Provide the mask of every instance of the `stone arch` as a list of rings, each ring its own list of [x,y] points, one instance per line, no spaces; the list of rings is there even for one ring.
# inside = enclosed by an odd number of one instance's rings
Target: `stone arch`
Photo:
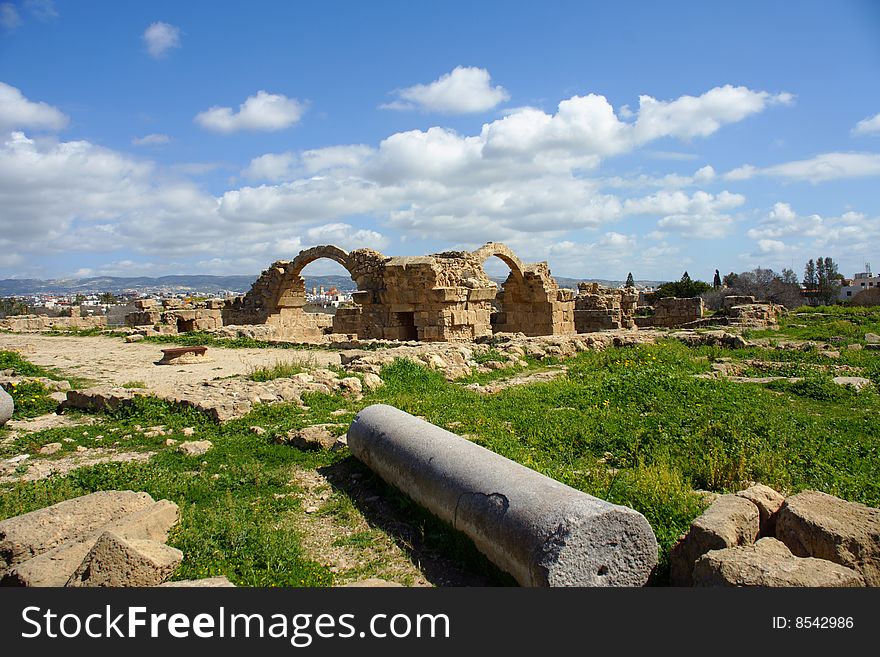
[[[486,277],[484,264],[486,260],[494,256],[501,260],[510,269],[510,273],[501,285],[491,304],[490,324],[492,332],[528,332],[524,322],[523,309],[529,300],[524,297],[527,293],[524,277],[527,267],[509,247],[502,243],[488,242],[482,247],[471,253],[483,268],[483,272]]]
[[[290,273],[291,277],[295,277],[300,276],[302,270],[309,264],[319,259],[325,258],[333,260],[341,265],[354,277],[352,270],[352,265],[348,252],[334,245],[320,245],[301,251],[297,256],[290,264]]]
[[[482,265],[489,257],[496,256],[508,265],[512,272],[521,277],[526,267],[511,249],[502,243],[492,242],[488,242],[482,247],[472,252],[472,255],[478,259]]]

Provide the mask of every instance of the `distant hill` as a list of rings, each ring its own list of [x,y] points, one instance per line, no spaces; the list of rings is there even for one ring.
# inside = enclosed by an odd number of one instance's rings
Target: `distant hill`
[[[0,297],[27,296],[46,294],[84,294],[108,292],[118,294],[129,291],[144,293],[158,292],[216,294],[227,292],[242,294],[249,290],[258,275],[244,276],[177,275],[153,278],[149,277],[97,277],[78,279],[0,279]],[[341,292],[355,291],[356,286],[350,277],[338,275],[305,277],[307,291],[323,286],[326,291],[335,286]],[[607,287],[621,287],[624,281],[584,278],[579,279],[556,276],[555,279],[560,287],[576,290],[579,282],[585,281],[596,282]],[[662,281],[637,280],[637,287],[657,287]],[[490,277],[497,283],[502,283],[506,277]]]
[[[84,294],[108,292],[118,294],[128,291],[135,291],[143,293],[156,292],[219,294],[223,292],[246,293],[258,276],[221,276],[199,275],[179,275],[153,278],[149,277],[96,277],[80,279],[6,279],[0,280],[0,297],[37,295],[42,294]],[[356,289],[355,283],[347,276],[305,276],[307,289],[324,286],[325,290],[335,286],[341,291],[350,291]]]

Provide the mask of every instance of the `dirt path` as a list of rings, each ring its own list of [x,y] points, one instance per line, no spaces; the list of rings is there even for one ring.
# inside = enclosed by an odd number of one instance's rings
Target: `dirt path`
[[[120,338],[100,337],[62,337],[27,334],[0,333],[0,350],[17,350],[29,361],[41,366],[55,368],[66,375],[83,377],[97,384],[119,386],[127,382],[140,381],[152,390],[171,389],[180,384],[190,384],[238,375],[245,375],[260,367],[270,367],[277,363],[304,362],[315,368],[341,364],[339,353],[325,350],[241,349],[208,348],[209,362],[185,365],[155,365],[162,356],[161,349],[176,346],[172,344],[139,343],[125,343]]]

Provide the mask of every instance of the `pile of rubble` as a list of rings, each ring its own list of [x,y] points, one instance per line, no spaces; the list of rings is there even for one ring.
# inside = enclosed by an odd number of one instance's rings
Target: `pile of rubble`
[[[60,503],[0,522],[0,585],[90,587],[124,586],[129,587],[158,586],[171,576],[184,557],[180,551],[165,544],[169,530],[178,522],[178,506],[167,500],[154,501],[148,493],[128,491],[102,491]]]
[[[701,516],[692,521],[689,532],[680,538],[670,554],[670,579],[673,586],[770,586],[843,587],[880,586],[880,510],[851,502],[817,491],[806,491],[786,497],[766,486],[757,484],[739,493],[718,496]]]

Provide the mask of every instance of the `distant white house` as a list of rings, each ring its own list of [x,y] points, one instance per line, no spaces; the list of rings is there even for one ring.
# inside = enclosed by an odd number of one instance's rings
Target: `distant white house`
[[[870,269],[870,265],[865,265],[866,272],[856,273],[852,279],[845,279],[840,289],[840,299],[845,300],[850,299],[862,291],[876,287],[880,289],[880,275],[873,275]]]

